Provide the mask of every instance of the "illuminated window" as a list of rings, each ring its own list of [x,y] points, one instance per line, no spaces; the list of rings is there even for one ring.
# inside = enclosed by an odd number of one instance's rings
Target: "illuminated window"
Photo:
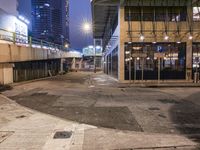
[[[200,7],[193,7],[193,21],[200,21]]]
[[[46,3],[45,2],[44,6],[49,7],[50,7],[50,4]]]

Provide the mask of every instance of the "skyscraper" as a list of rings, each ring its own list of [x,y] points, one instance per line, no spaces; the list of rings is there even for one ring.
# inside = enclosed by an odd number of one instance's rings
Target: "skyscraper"
[[[31,17],[31,1],[29,0],[17,0],[17,7],[18,15],[25,19],[30,23],[26,25],[28,25],[29,33],[32,29],[32,27],[31,20],[32,22]]]
[[[62,44],[63,45],[67,42],[68,44],[69,38],[69,30],[68,19],[69,21],[68,15],[69,11],[68,10],[69,5],[68,0],[31,0],[32,16],[32,36],[35,38],[41,39],[58,44]]]

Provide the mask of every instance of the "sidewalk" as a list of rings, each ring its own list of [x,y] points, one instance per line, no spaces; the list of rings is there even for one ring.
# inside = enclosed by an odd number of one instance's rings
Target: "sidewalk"
[[[134,82],[128,83],[129,82],[125,83],[119,83],[119,87],[128,87],[126,86],[133,87],[142,87],[146,88],[144,87],[149,88],[169,88],[167,87],[172,88],[195,88],[200,87],[200,83],[184,82],[159,82],[161,83],[155,82],[147,82],[141,83],[143,82],[132,83]]]
[[[141,132],[122,131],[110,129],[100,128],[88,125],[76,123],[71,121],[65,120],[49,115],[28,109],[17,104],[4,96],[0,95],[0,150],[110,150],[141,149],[172,149],[176,148],[182,150],[184,149],[193,150],[196,144],[190,140],[182,136],[177,135],[145,133]],[[71,138],[62,137],[55,139],[53,138],[56,132],[60,131],[72,132]]]

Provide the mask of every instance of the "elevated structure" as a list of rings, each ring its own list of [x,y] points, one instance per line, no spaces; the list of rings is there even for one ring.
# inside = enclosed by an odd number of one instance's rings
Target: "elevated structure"
[[[56,75],[61,72],[66,71],[67,67],[66,60],[73,58],[80,58],[81,56],[75,53],[68,52],[60,45],[56,45],[56,44],[43,41],[30,37],[25,37],[24,35],[16,34],[15,32],[11,32],[4,30],[0,30],[0,84],[9,84],[15,82],[23,81]],[[28,40],[21,40],[21,36],[22,38]]]
[[[94,38],[100,38],[103,40],[104,60],[104,72],[117,78],[120,82],[141,81],[169,81],[173,80],[192,81],[194,72],[199,72],[200,54],[200,2],[197,0],[151,0],[93,0],[91,1],[93,16]]]

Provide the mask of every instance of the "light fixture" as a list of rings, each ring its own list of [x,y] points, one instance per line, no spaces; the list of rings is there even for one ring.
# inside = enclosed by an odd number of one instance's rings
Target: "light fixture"
[[[132,44],[131,40],[130,42],[129,40],[128,44]]]
[[[140,60],[140,58],[138,57],[135,59]]]
[[[130,54],[130,51],[126,51],[125,54]]]
[[[143,41],[145,39],[144,35],[141,34],[140,36],[140,40]]]
[[[93,49],[95,47],[91,45],[87,47],[90,49]]]
[[[148,60],[150,60],[150,57],[145,58]]]
[[[182,41],[177,41],[178,44],[182,43],[180,42]]]
[[[155,41],[151,43],[155,44],[158,42]]]
[[[169,36],[166,34],[164,38],[165,40],[169,40]]]
[[[190,34],[188,38],[190,40],[194,39],[192,38],[194,37]]]
[[[64,46],[65,48],[69,48],[69,44],[67,42]]]

